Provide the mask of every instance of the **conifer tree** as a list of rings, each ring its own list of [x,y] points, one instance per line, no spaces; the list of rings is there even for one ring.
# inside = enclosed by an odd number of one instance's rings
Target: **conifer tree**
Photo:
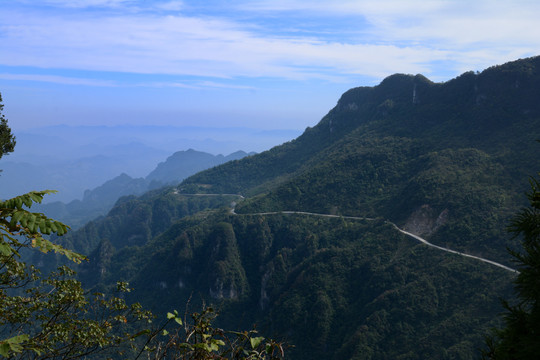
[[[531,188],[528,198],[530,203],[529,207],[523,209],[516,215],[511,223],[509,230],[517,236],[522,236],[523,251],[510,251],[519,265],[519,274],[514,282],[518,301],[516,305],[510,305],[507,301],[503,302],[507,311],[504,317],[505,327],[496,331],[495,336],[487,340],[488,350],[483,353],[483,359],[515,359],[519,360],[538,359],[540,355],[540,178],[530,178]]]
[[[15,137],[12,135],[11,130],[7,123],[6,119],[2,112],[4,106],[2,102],[2,97],[0,92],[0,159],[4,155],[8,153],[13,152],[16,142],[15,141]]]

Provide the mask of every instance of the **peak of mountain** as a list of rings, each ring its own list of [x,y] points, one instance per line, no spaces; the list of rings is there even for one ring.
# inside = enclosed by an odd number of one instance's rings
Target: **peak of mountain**
[[[133,178],[124,173],[91,190],[85,190],[82,200],[75,200],[68,203],[56,202],[38,205],[37,208],[52,217],[65,222],[73,228],[78,228],[93,219],[106,214],[122,196],[140,195],[148,191],[162,187],[169,183],[176,184],[182,179],[199,171],[229,161],[241,159],[249,154],[243,151],[238,151],[226,156],[221,155],[215,156],[211,154],[191,149],[184,151],[179,151],[170,156],[164,163],[160,163],[146,178]]]
[[[432,149],[463,148],[471,147],[502,156],[506,149],[500,145],[508,146],[517,138],[521,138],[530,151],[538,132],[537,119],[540,114],[540,104],[535,97],[540,88],[540,57],[533,57],[490,68],[478,74],[469,72],[444,83],[433,83],[423,76],[398,74],[390,76],[374,87],[358,87],[345,92],[334,107],[316,126],[309,128],[297,139],[250,158],[201,173],[184,181],[184,185],[199,183],[212,184],[211,191],[235,192],[249,194],[265,189],[264,185],[290,177],[293,173],[302,171],[311,160],[318,159],[318,155],[334,146],[341,146],[353,139],[398,138],[419,142]],[[248,168],[258,170],[242,174]],[[522,171],[516,176],[524,176]]]
[[[214,155],[204,152],[191,149],[176,152],[167,158],[165,162],[161,162],[157,166],[145,179],[151,181],[159,181],[163,183],[171,183],[175,184],[180,182],[187,177],[195,173],[224,163],[228,161],[241,159],[249,154],[243,151],[235,152],[227,156],[219,155]]]
[[[256,154],[256,152],[245,153],[247,152],[240,150],[230,154],[225,157],[226,161],[237,160],[241,159],[247,156],[251,156]]]
[[[139,195],[147,191],[149,187],[149,182],[141,178],[135,179],[124,173],[106,182],[102,185],[92,190],[85,190],[82,201],[87,203],[104,204],[114,203],[119,197],[127,195]]]
[[[539,146],[540,106],[535,96],[540,93],[540,58],[533,57],[490,68],[480,73],[469,72],[444,83],[435,83],[421,75],[393,74],[374,87],[358,87],[345,92],[326,116],[296,139],[261,153],[219,165],[184,179],[179,186],[120,201],[108,215],[65,237],[72,244],[79,244],[98,264],[99,278],[87,280],[106,288],[118,280],[129,280],[135,289],[130,296],[161,312],[180,307],[196,292],[204,302],[218,304],[226,327],[244,328],[258,322],[258,329],[274,337],[285,337],[296,346],[290,353],[292,359],[400,358],[405,359],[444,358],[467,359],[477,357],[486,332],[494,325],[501,308],[498,298],[507,298],[514,272],[479,261],[478,257],[510,265],[506,247],[514,248],[518,240],[506,235],[508,220],[526,200],[527,176],[540,168]],[[185,151],[171,156],[171,164],[186,155]],[[112,246],[99,243],[106,238]],[[426,246],[426,240],[439,247]]]

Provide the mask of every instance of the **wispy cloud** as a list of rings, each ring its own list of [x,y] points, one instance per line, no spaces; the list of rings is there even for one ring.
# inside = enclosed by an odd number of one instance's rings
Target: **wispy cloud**
[[[66,85],[80,85],[100,87],[133,87],[180,88],[200,90],[205,89],[221,89],[244,90],[255,90],[255,87],[251,86],[241,85],[211,81],[193,81],[190,83],[174,81],[150,82],[128,83],[124,83],[116,81],[93,79],[71,77],[50,75],[30,74],[20,74],[0,73],[0,79],[14,81],[24,81],[43,82]]]
[[[522,57],[540,54],[540,29],[537,25],[537,18],[540,13],[540,2],[527,0],[505,1],[480,0],[470,1],[420,0],[366,0],[362,1],[346,0],[338,2],[294,0],[260,0],[241,5],[237,3],[239,9],[256,12],[278,12],[282,17],[291,14],[305,13],[307,17],[311,16],[338,17],[357,17],[363,19],[366,25],[359,31],[360,35],[355,39],[350,36],[360,29],[347,28],[343,36],[354,42],[365,42],[373,44],[392,44],[402,47],[422,48],[443,51],[447,54],[447,60],[456,64],[456,68],[461,68],[465,64],[483,66]],[[440,60],[436,55],[433,59],[428,58],[422,59],[426,64]]]
[[[163,3],[159,3],[155,5],[158,9],[169,11],[180,11],[184,9],[185,7],[183,1],[168,1]]]
[[[179,16],[140,16],[106,17],[102,18],[86,17],[65,19],[60,17],[29,14],[19,17],[6,15],[2,16],[3,50],[0,56],[0,62],[5,65],[129,72],[139,73],[169,74],[228,78],[241,76],[254,77],[275,77],[293,79],[304,79],[308,76],[325,77],[329,73],[336,75],[359,73],[379,76],[392,70],[415,71],[425,70],[424,66],[419,65],[418,59],[437,58],[442,54],[420,47],[415,48],[326,42],[310,38],[291,38],[275,37],[269,34],[257,34],[240,28],[238,24],[216,19],[204,19]]]
[[[165,88],[169,87],[174,88],[180,88],[197,90],[210,89],[218,89],[241,90],[255,90],[255,87],[251,86],[222,83],[211,81],[195,81],[191,83],[172,81],[167,82],[153,82],[139,83],[134,86],[142,87],[140,86],[148,87]]]
[[[133,0],[14,0],[21,3],[37,5],[45,5],[61,7],[72,8],[78,8],[101,7],[117,7],[136,2]]]
[[[116,87],[117,85],[115,82],[106,80],[97,80],[82,78],[78,78],[59,76],[50,75],[28,74],[18,74],[0,73],[0,79],[7,80],[32,81],[54,83],[58,84],[71,85],[100,86],[98,87]]]
[[[255,87],[251,86],[239,85],[230,84],[222,83],[211,81],[204,81],[197,84],[200,85],[198,86],[209,88],[229,89],[242,90],[255,90]]]
[[[61,13],[36,10],[19,12],[14,7],[0,13],[0,38],[2,45],[0,65],[150,74],[164,74],[214,78],[274,78],[298,80],[317,79],[336,81],[357,75],[378,78],[394,72],[423,73],[428,75],[434,71],[436,63],[446,62],[452,66],[451,72],[474,66],[479,69],[492,64],[540,53],[540,29],[535,16],[540,12],[540,3],[529,1],[504,2],[481,0],[472,2],[411,0],[367,1],[342,1],[338,2],[285,0],[259,1],[232,1],[220,16],[188,15],[182,10],[196,6],[188,1],[161,1],[149,3],[125,0],[42,0],[41,3],[64,8],[105,7],[138,11],[94,12],[71,12],[69,17]],[[284,34],[270,24],[261,24],[256,19],[258,15],[280,12],[283,18],[305,16],[306,22],[310,15],[344,33],[340,40],[331,40],[313,31]],[[357,17],[366,24],[363,28],[341,27],[339,19]],[[232,10],[244,13],[244,21],[238,20],[238,15],[232,15]],[[303,27],[291,20],[291,27]]]

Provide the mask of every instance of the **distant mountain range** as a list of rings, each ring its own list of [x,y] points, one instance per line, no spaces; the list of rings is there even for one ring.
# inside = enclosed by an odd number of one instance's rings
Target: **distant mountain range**
[[[236,160],[255,153],[248,154],[243,151],[237,151],[227,156],[211,154],[190,149],[176,152],[163,162],[159,163],[155,169],[144,178],[133,178],[124,173],[91,190],[85,190],[82,200],[74,200],[68,203],[58,202],[53,202],[35,206],[35,208],[51,217],[62,221],[74,228],[78,228],[94,218],[106,214],[120,197],[131,195],[140,195],[150,190],[165,186],[178,184],[185,178],[198,172],[229,161]]]
[[[33,190],[53,189],[59,191],[56,195],[45,198],[45,202],[60,201],[67,203],[76,199],[82,200],[84,190],[96,188],[107,181],[123,173],[135,178],[145,177],[155,168],[156,164],[178,150],[192,148],[212,154],[226,154],[242,149],[249,151],[263,151],[294,138],[301,132],[297,130],[267,130],[244,128],[219,128],[156,126],[73,126],[62,125],[14,131],[17,142],[15,152],[3,157],[0,162],[0,167],[3,171],[0,176],[0,198],[9,198]]]
[[[159,164],[146,178],[147,181],[157,181],[165,184],[178,183],[182,180],[200,171],[234,160],[238,160],[246,156],[256,154],[252,152],[249,154],[243,151],[237,151],[226,156],[220,155],[215,156],[210,154],[189,149],[190,150],[176,152],[164,162]]]
[[[445,83],[434,83],[421,75],[394,74],[373,87],[361,87],[348,90],[321,121],[294,140],[261,153],[216,166],[189,177],[176,187],[159,188],[139,196],[121,198],[106,216],[96,220],[62,238],[63,243],[89,255],[91,261],[79,268],[81,280],[102,292],[112,288],[117,280],[128,280],[134,289],[128,296],[161,314],[174,309],[184,310],[188,299],[194,308],[199,302],[212,303],[220,310],[221,327],[248,329],[255,322],[261,334],[289,341],[296,346],[288,352],[291,359],[477,359],[488,329],[497,325],[502,307],[498,299],[511,297],[511,282],[516,273],[462,255],[470,254],[512,265],[506,247],[517,248],[519,240],[507,236],[508,219],[526,202],[527,176],[540,170],[539,144],[535,141],[540,137],[540,56],[495,66],[480,73],[469,72]],[[394,224],[435,244],[458,252],[451,253],[426,245],[396,229]]]

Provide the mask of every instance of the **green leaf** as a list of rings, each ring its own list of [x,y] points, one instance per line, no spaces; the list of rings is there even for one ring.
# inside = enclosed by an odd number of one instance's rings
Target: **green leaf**
[[[12,248],[9,245],[5,243],[0,243],[0,254],[4,256],[10,256],[13,252]]]
[[[73,251],[66,249],[60,245],[56,244],[39,236],[32,239],[32,246],[44,253],[51,251],[66,256],[70,260],[76,263],[81,263],[81,261],[86,259],[86,257]]]
[[[219,349],[219,345],[213,342],[209,345],[210,352],[211,351],[218,351]]]
[[[28,217],[27,223],[26,227],[27,227],[29,232],[31,233],[35,233],[36,217],[34,214],[30,213],[29,213],[27,217]]]
[[[57,227],[56,222],[51,222],[50,226],[50,230],[53,232],[58,232],[58,228]]]
[[[203,343],[197,343],[193,345],[194,348],[198,348],[203,350],[207,352],[211,352],[213,350],[207,344]]]
[[[39,196],[38,194],[34,192],[30,192],[29,195],[29,196],[31,199],[33,201],[37,203],[41,203],[43,198],[43,196]]]
[[[264,339],[264,337],[253,337],[255,338],[250,338],[250,342],[253,349],[256,349],[261,343]]]
[[[163,336],[165,336],[169,334],[169,332],[168,331],[164,329],[162,333]]]
[[[20,224],[24,227],[26,227],[28,222],[28,216],[27,218],[28,212],[24,211],[24,213],[22,210],[21,212],[23,215],[20,220]]]
[[[40,220],[38,225],[41,233],[45,234],[49,234],[51,233],[49,223],[47,222],[45,218],[40,219]]]
[[[8,343],[2,342],[0,344],[0,355],[4,357],[8,357],[9,356],[10,346]]]
[[[11,226],[15,226],[20,220],[24,215],[26,213],[23,211],[18,211],[14,213],[11,218],[10,223]]]
[[[6,357],[10,356],[10,353],[19,353],[21,352],[23,348],[20,344],[26,341],[28,341],[29,337],[28,335],[24,334],[23,334],[1,341],[0,344],[0,355]]]
[[[134,334],[129,336],[130,339],[134,339],[140,336],[149,334],[151,331],[149,329],[145,329],[143,330],[138,332]]]

